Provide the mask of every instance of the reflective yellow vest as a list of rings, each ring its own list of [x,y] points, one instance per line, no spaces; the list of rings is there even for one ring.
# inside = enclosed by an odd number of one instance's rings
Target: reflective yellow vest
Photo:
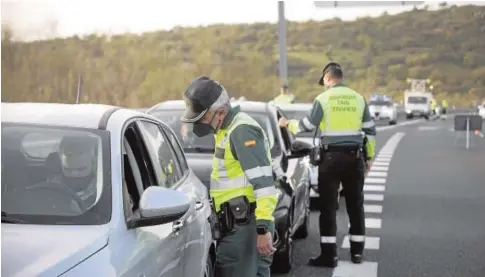
[[[447,100],[442,100],[442,106],[443,108],[447,108],[448,107],[448,103]]]
[[[236,160],[232,153],[229,139],[232,131],[237,127],[244,124],[254,126],[261,128],[255,120],[245,113],[239,112],[234,118],[232,122],[227,128],[219,130],[215,136],[216,147],[213,159],[213,170],[211,174],[211,178],[210,193],[214,200],[216,212],[220,211],[220,205],[229,200],[239,196],[246,196],[251,204],[256,201],[256,219],[268,220],[273,221],[274,219],[272,214],[276,206],[277,202],[276,190],[272,186],[270,189],[264,188],[257,190],[253,190],[253,185],[249,183],[248,179],[238,160]],[[261,129],[265,139],[265,144],[267,151],[269,164],[269,170],[271,170],[271,159],[268,139],[264,131]]]
[[[323,112],[323,118],[319,125],[323,136],[330,137],[341,137],[344,142],[346,137],[362,136],[363,114],[365,107],[365,98],[350,88],[343,86],[338,87],[334,87],[319,95],[316,99],[321,105]],[[368,155],[373,158],[375,149],[375,138],[368,136],[368,141],[366,146]]]

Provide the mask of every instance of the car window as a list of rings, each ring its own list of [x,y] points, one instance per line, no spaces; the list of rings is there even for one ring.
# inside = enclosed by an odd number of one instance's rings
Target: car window
[[[31,133],[26,135],[22,140],[22,150],[29,158],[34,159],[46,159],[49,154],[55,151],[60,142],[61,136],[47,132],[37,132],[35,133]]]
[[[188,165],[179,140],[177,138],[173,131],[166,127],[162,125],[161,127],[166,136],[170,142],[174,150],[175,154],[177,157],[180,167],[182,175],[186,173],[188,170]]]
[[[375,100],[373,101],[369,101],[368,105],[371,106],[383,106],[392,107],[393,105],[394,104],[390,101]]]
[[[175,153],[173,151],[171,143],[165,139],[158,124],[146,121],[140,121],[139,123],[141,132],[147,147],[150,157],[158,182],[158,186],[171,187],[180,180],[181,176],[183,175],[180,170]]]
[[[111,190],[109,133],[105,131],[79,128],[58,127],[7,123],[2,123],[2,161],[1,192],[2,211],[10,216],[24,220],[31,224],[54,225],[90,225],[103,224],[109,221],[111,214]]]
[[[288,111],[290,110],[283,110],[283,112],[288,119],[291,119],[300,120],[307,116],[308,111],[298,110],[299,111],[294,110]],[[297,134],[296,137],[312,137],[314,136],[314,132],[301,132]]]

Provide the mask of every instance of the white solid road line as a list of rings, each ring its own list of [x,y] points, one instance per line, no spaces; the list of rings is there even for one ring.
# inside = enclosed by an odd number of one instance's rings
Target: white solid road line
[[[380,194],[364,194],[364,201],[383,201],[384,199],[384,195]]]
[[[384,178],[365,178],[365,182],[363,183],[367,184],[371,183],[376,184],[382,184],[386,183],[386,179]]]
[[[380,238],[378,237],[365,237],[365,249],[376,250],[378,250],[380,245]],[[345,236],[342,244],[342,248],[350,248],[350,245],[349,236]]]
[[[364,185],[364,186],[363,190],[366,191],[382,192],[385,191],[385,186],[383,185]]]
[[[372,165],[371,167],[371,171],[369,172],[375,171],[373,172],[378,171],[388,171],[389,169],[389,167],[387,166],[376,166]]]
[[[378,157],[374,160],[377,162],[390,162],[391,160],[391,158]]]
[[[378,205],[364,204],[364,212],[367,213],[382,213],[382,205]]]

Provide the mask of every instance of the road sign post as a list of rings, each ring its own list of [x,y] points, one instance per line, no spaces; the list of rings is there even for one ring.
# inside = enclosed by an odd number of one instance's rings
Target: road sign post
[[[460,132],[465,132],[466,145],[466,149],[470,149],[470,132],[472,131],[481,133],[482,128],[482,124],[483,124],[481,116],[473,114],[463,114],[459,115],[455,115],[454,126],[454,128],[455,132],[459,132],[455,141],[455,146],[462,133]]]

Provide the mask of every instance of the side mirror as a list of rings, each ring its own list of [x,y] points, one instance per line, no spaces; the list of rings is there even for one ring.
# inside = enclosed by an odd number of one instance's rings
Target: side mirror
[[[291,146],[291,155],[287,157],[290,159],[299,158],[309,155],[313,147],[314,146],[306,142],[298,140],[294,140]]]
[[[191,205],[191,200],[188,196],[181,192],[163,187],[149,186],[143,193],[140,200],[139,210],[129,218],[127,223],[128,229],[165,224],[178,220],[188,211]]]

